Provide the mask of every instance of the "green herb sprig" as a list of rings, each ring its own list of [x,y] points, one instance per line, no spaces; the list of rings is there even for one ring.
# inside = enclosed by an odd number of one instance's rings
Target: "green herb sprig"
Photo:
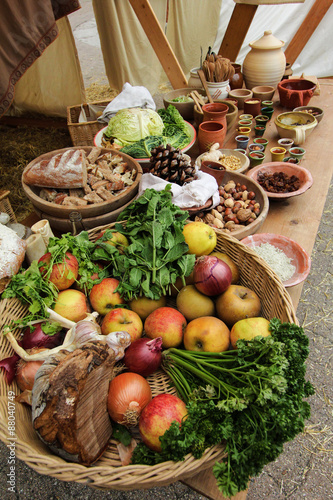
[[[315,392],[311,384],[305,380],[305,361],[309,353],[308,340],[301,327],[275,319],[270,320],[271,337],[258,337],[251,341],[237,341],[237,349],[223,353],[199,353],[177,349],[170,349],[164,352],[163,368],[171,377],[181,397],[187,404],[188,416],[180,428],[175,421],[161,439],[162,453],[154,453],[141,443],[134,450],[133,463],[155,464],[168,460],[183,460],[187,453],[192,453],[196,458],[200,458],[207,447],[225,442],[227,455],[226,459],[214,465],[213,470],[219,489],[228,497],[246,489],[250,477],[259,474],[267,463],[274,461],[283,450],[283,444],[291,440],[304,429],[304,422],[310,415],[310,406],[304,399]]]

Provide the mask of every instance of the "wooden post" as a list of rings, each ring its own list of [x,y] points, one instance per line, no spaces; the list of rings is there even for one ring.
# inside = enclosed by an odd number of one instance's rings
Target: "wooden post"
[[[291,41],[285,51],[286,59],[288,63],[293,64],[301,52],[319,24],[332,4],[332,0],[316,0],[306,17]]]
[[[258,7],[257,5],[247,4],[236,4],[235,6],[223,39],[218,53],[234,62],[236,62],[237,57],[253,19]]]
[[[174,89],[187,87],[188,83],[186,77],[181,68],[172,48],[169,43],[148,0],[129,0],[131,5],[135,12],[164,70],[168,77],[171,84]]]

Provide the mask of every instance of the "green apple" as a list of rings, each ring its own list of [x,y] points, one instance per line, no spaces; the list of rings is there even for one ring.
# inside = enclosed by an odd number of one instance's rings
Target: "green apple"
[[[237,340],[242,339],[247,340],[251,340],[257,336],[261,336],[266,337],[271,335],[269,328],[270,322],[266,319],[262,317],[253,317],[251,318],[243,319],[235,323],[232,328],[230,334],[230,340],[233,348],[236,349],[237,347]]]
[[[156,300],[142,296],[137,298],[130,301],[129,304],[130,309],[137,313],[143,321],[157,308],[166,306],[167,301],[165,296],[162,296],[160,299]]]
[[[177,296],[176,301],[177,308],[185,317],[189,321],[202,316],[214,316],[215,312],[215,306],[214,302],[211,298],[206,295],[202,294],[194,285],[187,285],[180,290]]]

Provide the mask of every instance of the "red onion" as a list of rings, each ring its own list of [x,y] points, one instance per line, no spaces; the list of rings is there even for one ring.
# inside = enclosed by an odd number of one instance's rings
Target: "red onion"
[[[38,347],[52,348],[57,346],[61,344],[62,339],[62,335],[61,331],[54,335],[48,335],[44,333],[41,327],[43,323],[36,323],[32,332],[29,327],[27,327],[19,344],[22,347],[26,350],[31,348]]]
[[[162,337],[158,337],[152,340],[151,339],[142,337],[131,343],[129,347],[125,350],[125,355],[123,360],[125,365],[130,371],[141,375],[145,377],[155,372],[160,366],[162,357],[161,353],[162,349]]]
[[[194,269],[194,283],[197,289],[202,293],[208,296],[218,295],[222,293],[230,286],[232,279],[232,273],[230,267],[222,260],[214,256],[205,255],[198,258],[196,261]]]
[[[17,364],[20,359],[20,358],[16,353],[12,356],[4,359],[0,361],[0,369],[3,369],[5,372],[7,384],[9,385],[13,382],[16,372],[16,368]]]

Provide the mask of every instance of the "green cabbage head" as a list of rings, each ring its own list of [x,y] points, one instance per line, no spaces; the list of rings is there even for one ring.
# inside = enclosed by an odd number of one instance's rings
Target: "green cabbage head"
[[[140,140],[153,135],[161,136],[164,128],[163,121],[159,114],[151,109],[133,108],[119,110],[110,120],[105,134],[106,136],[115,138],[117,143],[121,145],[126,145]]]

